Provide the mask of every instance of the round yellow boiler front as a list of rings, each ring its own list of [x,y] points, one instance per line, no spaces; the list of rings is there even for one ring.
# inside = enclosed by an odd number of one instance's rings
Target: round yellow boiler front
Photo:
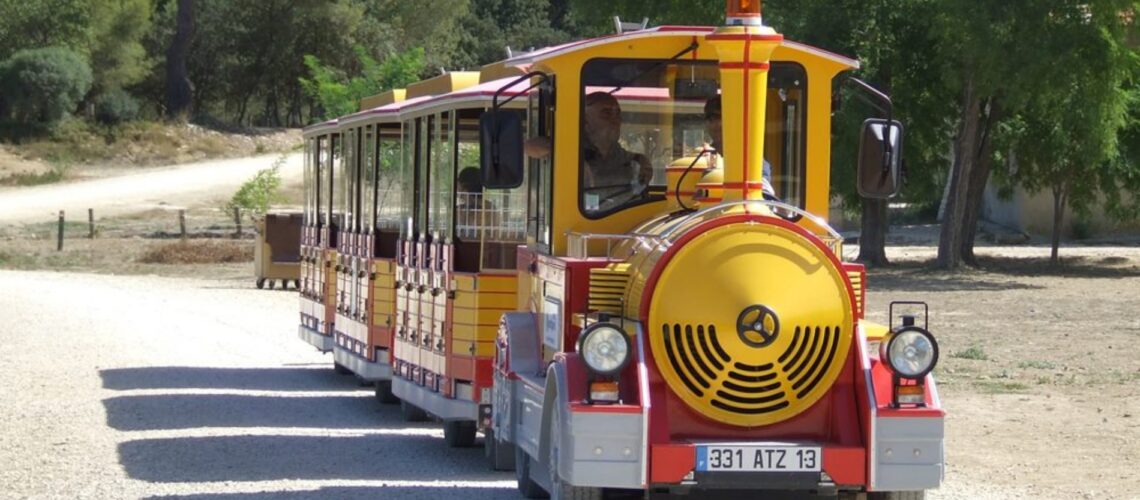
[[[686,243],[664,265],[652,294],[647,327],[655,362],[672,391],[691,408],[713,420],[732,425],[754,427],[785,421],[810,407],[828,391],[845,363],[852,341],[853,314],[845,278],[823,250],[803,236],[773,224],[751,222],[724,225],[710,229]]]

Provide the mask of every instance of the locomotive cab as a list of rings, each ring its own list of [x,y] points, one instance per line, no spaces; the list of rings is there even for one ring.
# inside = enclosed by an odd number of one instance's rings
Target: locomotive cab
[[[500,322],[487,450],[494,468],[515,468],[520,490],[528,497],[600,498],[605,488],[677,491],[704,489],[801,491],[831,494],[919,492],[939,485],[942,475],[942,411],[930,370],[937,361],[937,344],[927,330],[910,322],[892,331],[879,354],[866,330],[883,330],[863,320],[865,273],[861,265],[842,262],[842,238],[828,226],[832,81],[841,72],[859,67],[856,61],[787,40],[759,22],[759,15],[730,9],[730,25],[721,28],[661,27],[544,49],[506,61],[527,69],[533,87],[524,136],[502,140],[503,129],[484,129],[484,179],[522,179],[528,193],[526,243],[518,248],[518,311],[505,314]],[[861,174],[873,195],[897,192],[898,128],[889,120],[868,124]]]

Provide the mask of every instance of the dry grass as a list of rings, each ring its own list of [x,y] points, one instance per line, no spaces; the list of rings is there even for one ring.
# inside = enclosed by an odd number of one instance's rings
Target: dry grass
[[[138,262],[149,264],[216,264],[249,262],[253,260],[253,247],[247,242],[208,240],[189,240],[163,244],[150,248],[138,258]]]

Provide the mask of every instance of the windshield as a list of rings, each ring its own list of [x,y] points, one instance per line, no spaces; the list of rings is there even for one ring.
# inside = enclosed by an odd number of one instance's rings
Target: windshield
[[[716,63],[711,61],[678,61],[595,59],[585,63],[583,74],[580,149],[580,209],[588,218],[600,218],[630,207],[663,199],[667,167],[699,164],[701,176],[709,169],[724,168],[718,151],[722,138],[719,73]],[[766,190],[785,202],[802,207],[804,194],[804,171],[806,74],[800,65],[776,62],[771,65],[765,122],[764,173]],[[699,163],[695,161],[703,150],[709,158]]]

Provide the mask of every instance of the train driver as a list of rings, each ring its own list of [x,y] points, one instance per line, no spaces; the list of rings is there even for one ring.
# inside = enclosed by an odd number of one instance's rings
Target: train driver
[[[653,174],[652,165],[645,155],[626,150],[620,143],[622,121],[620,105],[615,97],[607,92],[600,91],[587,94],[585,104],[582,158],[584,167],[584,184],[585,206],[591,209],[601,210],[620,205],[644,193]]]

